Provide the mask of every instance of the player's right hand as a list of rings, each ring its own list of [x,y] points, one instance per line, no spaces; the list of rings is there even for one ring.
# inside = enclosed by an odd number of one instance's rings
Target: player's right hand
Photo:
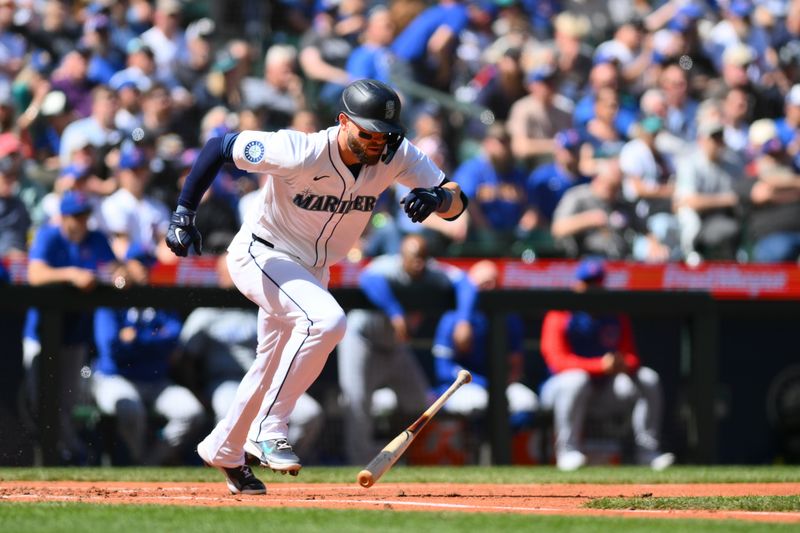
[[[170,223],[166,236],[166,242],[168,247],[178,256],[185,257],[188,253],[189,247],[192,246],[197,254],[201,256],[202,248],[202,237],[195,225],[195,212],[181,205],[171,214]]]

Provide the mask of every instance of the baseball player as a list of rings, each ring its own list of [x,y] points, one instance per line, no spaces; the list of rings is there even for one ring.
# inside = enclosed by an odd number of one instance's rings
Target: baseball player
[[[342,95],[338,125],[310,134],[288,130],[272,132],[244,131],[210,139],[202,149],[186,179],[165,239],[172,252],[184,257],[192,247],[199,255],[203,241],[194,223],[199,200],[225,162],[232,162],[241,170],[269,174],[260,193],[259,209],[253,210],[228,248],[229,271],[237,288],[259,307],[257,358],[240,383],[234,402],[225,416],[196,449],[205,463],[224,472],[231,493],[262,494],[267,491],[245,462],[245,452],[255,456],[263,467],[296,474],[302,466],[287,439],[287,420],[298,398],[305,392],[320,373],[327,358],[345,333],[345,313],[327,290],[329,266],[343,258],[363,232],[379,195],[396,181],[412,189],[401,201],[410,220],[419,223],[433,213],[447,220],[455,219],[464,211],[467,201],[456,183],[448,181],[440,169],[405,138],[405,130],[400,121],[401,100],[393,89],[377,80],[362,79],[347,86]]]

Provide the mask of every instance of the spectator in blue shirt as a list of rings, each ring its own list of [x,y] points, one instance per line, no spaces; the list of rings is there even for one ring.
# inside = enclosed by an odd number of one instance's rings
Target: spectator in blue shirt
[[[699,104],[691,95],[690,79],[687,72],[677,63],[669,63],[664,66],[659,76],[658,84],[666,98],[667,109],[664,119],[665,130],[689,142],[695,140],[696,136],[697,116]]]
[[[345,67],[351,79],[372,78],[386,83],[390,83],[390,71],[391,53],[388,47],[393,40],[395,28],[389,10],[383,7],[376,7],[370,12],[362,44],[350,54]]]
[[[602,57],[597,59],[589,74],[589,86],[586,93],[576,104],[573,116],[575,128],[582,130],[586,128],[589,121],[596,117],[596,99],[599,92],[605,88],[612,88],[618,95],[618,106],[614,119],[614,126],[619,132],[626,134],[631,126],[636,122],[637,108],[636,102],[624,95],[619,94],[621,87],[619,68],[617,62],[607,57]]]
[[[564,193],[573,186],[588,183],[590,179],[580,174],[578,167],[578,154],[581,144],[581,137],[576,129],[568,129],[558,133],[555,138],[555,144],[554,161],[540,166],[531,173],[527,181],[527,195],[529,204],[536,212],[537,227],[548,228],[552,222],[555,210]]]
[[[182,321],[175,311],[147,308],[100,308],[95,312],[94,335],[97,351],[92,384],[93,395],[102,414],[116,417],[117,430],[128,450],[132,464],[168,464],[176,460],[180,451],[193,438],[204,420],[204,407],[189,389],[173,382],[169,376],[170,361],[178,347]],[[145,270],[155,264],[155,258],[136,242],[128,250],[126,260],[138,265],[137,271]],[[148,449],[148,413],[153,413],[166,418],[166,424],[152,449]],[[146,277],[137,281],[146,283]]]
[[[420,13],[392,42],[391,50],[401,64],[409,68],[411,72],[407,74],[416,81],[433,87],[446,88],[450,84],[455,49],[459,33],[466,28],[469,22],[469,9],[458,0],[444,0]]]
[[[470,199],[469,210],[473,233],[473,238],[495,242],[502,246],[503,242],[508,243],[517,235],[529,231],[533,227],[530,215],[526,212],[527,206],[525,187],[525,175],[521,168],[517,167],[511,152],[510,139],[503,124],[495,123],[487,131],[481,145],[481,153],[465,162],[455,171],[453,179],[460,184],[464,193]]]
[[[619,156],[623,146],[627,142],[635,124],[635,115],[633,122],[621,121],[620,96],[616,89],[605,87],[598,90],[595,95],[594,102],[595,114],[586,124],[585,128],[580,131],[584,142],[581,148],[579,167],[581,172],[587,175],[594,175],[596,171],[596,164],[599,159]]]
[[[459,330],[458,323],[460,319],[456,311],[448,311],[442,316],[435,333],[433,350],[436,394],[441,394],[453,381],[461,369],[469,370],[473,380],[459,389],[444,406],[445,411],[468,416],[483,413],[488,406],[488,382],[487,377],[490,349],[489,343],[490,321],[484,313],[474,309],[467,315],[472,334],[465,337]],[[512,424],[518,426],[524,423],[536,409],[538,404],[537,394],[521,383],[524,372],[523,344],[524,328],[521,317],[517,315],[508,315],[506,329],[509,350],[508,354],[510,370],[506,392]],[[497,266],[491,261],[483,260],[473,264],[468,273],[468,279],[477,291],[489,291],[496,287],[498,276]]]
[[[87,19],[84,24],[82,41],[80,45],[90,51],[87,76],[90,81],[99,84],[108,84],[114,73],[124,68],[125,64],[125,55],[120,49],[116,48],[110,37],[111,21],[106,14],[96,14]]]
[[[36,235],[29,253],[28,281],[32,286],[56,283],[69,283],[83,291],[91,291],[100,282],[101,272],[112,272],[111,278],[124,282],[126,274],[124,267],[118,264],[107,239],[101,232],[88,230],[88,219],[93,206],[85,194],[74,191],[66,191],[61,199],[60,206],[61,217],[58,225],[43,226]],[[82,367],[87,364],[87,356],[92,337],[92,317],[88,312],[65,313],[61,350],[57,355],[60,367],[60,388],[58,392],[59,403],[60,441],[56,443],[41,443],[45,446],[57,446],[65,463],[81,462],[86,456],[85,446],[79,437],[72,420],[72,410],[77,401],[80,388]],[[29,390],[32,408],[36,409],[38,365],[36,361],[41,350],[38,333],[39,315],[37,309],[31,309],[28,314],[24,334],[24,361],[28,374]]]

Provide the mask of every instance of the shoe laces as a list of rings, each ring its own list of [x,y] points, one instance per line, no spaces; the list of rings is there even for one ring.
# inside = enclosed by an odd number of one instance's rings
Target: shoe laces
[[[251,468],[247,465],[243,465],[239,467],[239,469],[243,477],[246,481],[250,481],[255,480],[257,479],[253,473]]]
[[[280,438],[275,440],[275,449],[278,450],[286,450],[291,451],[293,447],[289,444],[288,440],[284,438]]]

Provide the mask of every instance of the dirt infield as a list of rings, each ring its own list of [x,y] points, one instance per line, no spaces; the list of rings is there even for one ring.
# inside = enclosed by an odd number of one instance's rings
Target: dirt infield
[[[538,514],[622,516],[670,518],[731,519],[800,523],[800,512],[692,511],[597,510],[582,508],[585,502],[598,497],[742,496],[747,495],[800,495],[800,483],[734,484],[665,484],[641,485],[544,484],[540,485],[475,484],[378,484],[367,490],[356,485],[284,483],[268,485],[267,496],[231,496],[223,483],[61,482],[43,482],[21,481],[0,483],[0,501],[40,502],[51,501],[74,501],[88,503],[223,506],[292,507],[338,509],[373,509],[413,511],[488,512]]]

